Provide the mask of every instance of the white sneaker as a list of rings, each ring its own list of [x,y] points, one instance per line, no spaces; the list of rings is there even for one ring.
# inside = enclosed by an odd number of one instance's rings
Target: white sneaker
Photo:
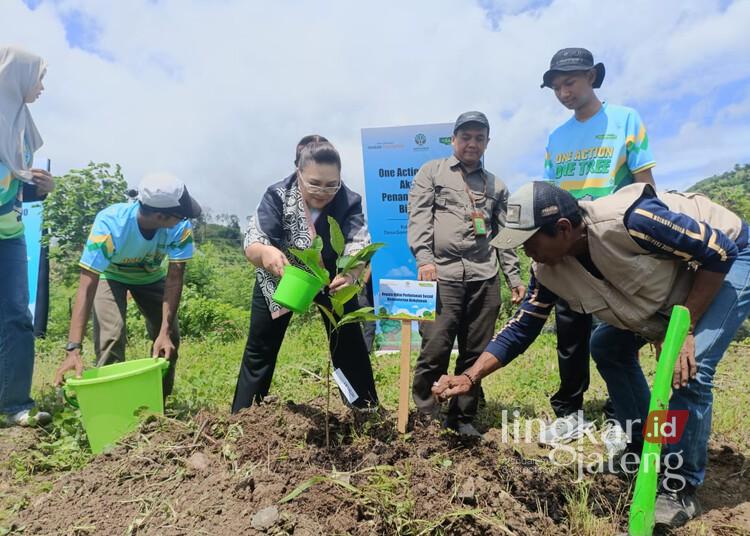
[[[43,411],[27,410],[23,410],[11,415],[10,415],[8,419],[11,424],[23,427],[43,426],[50,423],[52,419],[51,415],[48,413]]]
[[[607,453],[609,457],[613,458],[623,453],[627,447],[628,437],[624,429],[616,421],[612,421],[610,425],[602,432],[601,439],[605,447]]]
[[[582,410],[564,417],[556,419],[540,432],[539,442],[543,444],[558,444],[573,441],[583,436],[586,432],[594,427],[594,423],[585,419]]]

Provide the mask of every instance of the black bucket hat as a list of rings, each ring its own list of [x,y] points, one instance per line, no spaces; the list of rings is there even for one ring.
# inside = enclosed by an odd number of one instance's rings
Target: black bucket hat
[[[586,71],[592,69],[596,69],[596,77],[593,83],[593,88],[599,88],[604,80],[605,70],[603,63],[594,64],[592,53],[586,49],[582,48],[564,48],[555,53],[550,62],[550,69],[543,74],[543,82],[540,87],[551,87],[552,78],[559,72]]]

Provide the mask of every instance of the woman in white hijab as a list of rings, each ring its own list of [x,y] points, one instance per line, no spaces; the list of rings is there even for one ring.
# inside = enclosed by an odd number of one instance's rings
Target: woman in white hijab
[[[0,418],[11,424],[26,426],[46,423],[51,419],[48,413],[31,411],[34,405],[30,395],[34,358],[34,342],[30,311],[28,307],[29,298],[26,249],[22,218],[22,202],[44,198],[54,187],[53,179],[47,171],[31,168],[33,154],[43,143],[35,126],[27,105],[35,101],[43,90],[42,80],[46,71],[46,63],[39,57],[14,47],[0,47]]]

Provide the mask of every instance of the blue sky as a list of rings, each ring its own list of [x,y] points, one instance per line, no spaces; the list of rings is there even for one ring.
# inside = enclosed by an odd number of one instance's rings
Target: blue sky
[[[214,211],[249,215],[266,186],[291,171],[291,153],[297,138],[318,131],[333,140],[343,154],[345,180],[362,192],[362,167],[359,134],[362,127],[450,122],[462,111],[478,108],[489,115],[494,131],[485,163],[513,188],[541,174],[546,134],[569,116],[550,92],[537,86],[553,52],[565,46],[587,46],[607,67],[607,78],[598,95],[607,101],[636,107],[646,124],[658,167],[653,171],[660,187],[684,188],[701,179],[750,161],[750,34],[750,2],[725,0],[603,3],[592,0],[459,0],[402,2],[385,0],[372,5],[341,0],[322,3],[282,0],[273,3],[239,0],[130,0],[124,3],[89,0],[5,0],[0,8],[0,18],[14,21],[5,38],[45,57],[49,63],[46,94],[31,108],[46,142],[42,154],[52,158],[57,173],[93,160],[119,162],[133,185],[148,171],[165,170],[179,174]]]

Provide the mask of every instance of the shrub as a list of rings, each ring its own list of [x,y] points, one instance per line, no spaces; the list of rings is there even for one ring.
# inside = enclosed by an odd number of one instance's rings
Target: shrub
[[[198,338],[212,337],[222,342],[228,342],[244,336],[249,320],[249,312],[245,311],[216,299],[203,296],[191,287],[186,287],[183,291],[183,296],[179,311],[180,328],[182,336]]]

